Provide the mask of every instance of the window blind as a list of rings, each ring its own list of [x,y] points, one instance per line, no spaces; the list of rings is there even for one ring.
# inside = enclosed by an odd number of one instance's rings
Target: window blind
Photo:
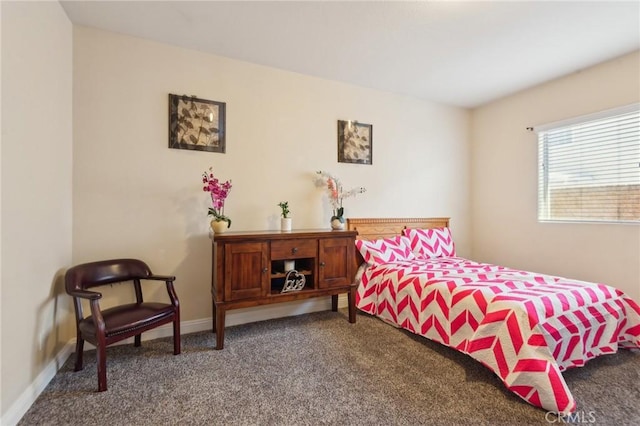
[[[596,116],[587,116],[584,120],[574,119],[567,122],[544,126],[542,131],[538,129],[538,216],[540,221],[595,221],[640,222],[640,106],[636,105]]]

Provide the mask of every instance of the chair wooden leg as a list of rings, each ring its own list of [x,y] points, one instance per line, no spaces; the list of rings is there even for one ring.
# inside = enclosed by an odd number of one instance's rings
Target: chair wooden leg
[[[82,339],[79,334],[77,337],[76,348],[76,357],[74,371],[81,371],[83,368],[83,355],[84,339]]]
[[[180,323],[179,318],[176,318],[173,322],[174,344],[174,355],[176,355],[180,354],[181,350],[181,342],[180,327]]]
[[[137,334],[139,335],[135,335],[134,340],[134,346],[136,347],[140,347],[141,345],[141,334]]]
[[[99,345],[96,350],[97,358],[98,382],[98,392],[107,391],[107,385],[106,362],[106,352],[105,345]]]

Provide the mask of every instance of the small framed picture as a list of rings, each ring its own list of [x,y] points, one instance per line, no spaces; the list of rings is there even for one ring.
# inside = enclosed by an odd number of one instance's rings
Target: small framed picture
[[[349,120],[338,120],[338,162],[349,163],[363,164],[372,165],[372,125]]]
[[[169,148],[195,150],[223,153],[226,151],[225,132],[225,123],[226,103],[213,101],[190,96],[169,94]]]

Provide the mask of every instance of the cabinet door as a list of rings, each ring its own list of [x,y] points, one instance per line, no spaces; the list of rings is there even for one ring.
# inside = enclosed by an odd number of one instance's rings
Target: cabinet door
[[[227,301],[250,298],[266,296],[269,288],[269,268],[268,255],[269,247],[267,242],[256,242],[254,243],[234,243],[225,245],[225,300]]]
[[[318,279],[319,288],[325,288],[342,286],[346,286],[352,284],[353,274],[352,269],[355,243],[353,238],[329,238],[329,239],[319,239],[319,281]]]

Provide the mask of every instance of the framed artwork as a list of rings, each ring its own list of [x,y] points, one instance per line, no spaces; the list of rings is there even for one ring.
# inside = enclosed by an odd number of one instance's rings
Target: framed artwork
[[[223,153],[226,151],[225,132],[225,123],[226,103],[213,101],[190,96],[169,94],[169,148],[195,150]]]
[[[363,164],[372,165],[372,125],[346,120],[338,120],[338,162],[349,163]]]

